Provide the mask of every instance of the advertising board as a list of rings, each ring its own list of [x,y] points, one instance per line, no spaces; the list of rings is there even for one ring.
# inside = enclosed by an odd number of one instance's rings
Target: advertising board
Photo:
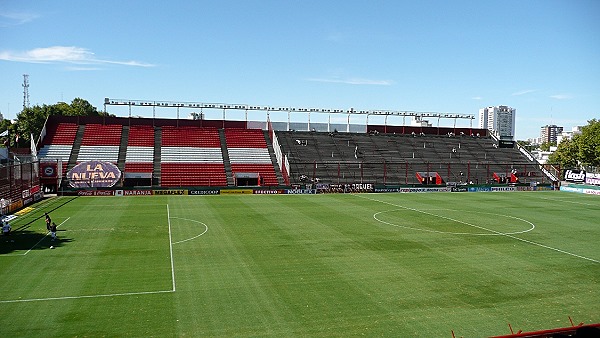
[[[101,187],[112,187],[121,179],[121,172],[116,165],[110,162],[100,161],[93,161],[87,161],[79,163],[68,172],[67,173],[67,178],[71,187],[78,188]]]

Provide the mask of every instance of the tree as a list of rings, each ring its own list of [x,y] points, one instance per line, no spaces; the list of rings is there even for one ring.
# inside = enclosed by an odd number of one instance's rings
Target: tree
[[[0,146],[10,146],[13,144],[13,140],[11,140],[12,136],[15,135],[15,125],[13,125],[11,121],[7,119],[3,119],[0,123],[0,133],[2,133],[6,131],[8,131],[8,136],[2,137],[0,139]]]
[[[100,116],[104,114],[100,112],[87,101],[83,99],[79,98],[75,98],[71,103],[70,107],[65,115],[72,116]]]
[[[582,133],[574,136],[572,140],[563,140],[558,146],[558,150],[549,156],[548,163],[561,165],[562,167],[579,168],[590,166],[600,167],[600,121],[595,119],[588,121],[588,125],[582,128]]]
[[[534,150],[535,146],[532,145],[530,141],[520,140],[518,140],[517,143],[528,151],[530,151]]]
[[[580,135],[576,135],[572,140],[564,139],[558,146],[556,151],[549,155],[547,163],[553,164],[557,164],[564,168],[577,168],[579,162],[577,154],[577,147],[576,138]]]
[[[64,102],[59,102],[53,105],[36,105],[22,110],[17,116],[17,122],[13,134],[19,133],[21,142],[28,142],[32,133],[36,137],[40,134],[48,116],[100,116],[109,115],[102,112],[100,112],[86,100],[79,98],[75,98],[70,105]]]
[[[578,140],[579,141],[578,148],[578,155],[583,166],[600,166],[600,120],[592,119],[594,120],[588,121],[588,125],[582,128],[582,132]]]

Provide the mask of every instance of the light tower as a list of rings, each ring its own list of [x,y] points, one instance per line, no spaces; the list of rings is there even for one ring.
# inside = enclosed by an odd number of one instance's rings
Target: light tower
[[[28,108],[30,104],[29,99],[29,81],[28,79],[29,75],[27,74],[23,74],[23,109],[24,109]]]

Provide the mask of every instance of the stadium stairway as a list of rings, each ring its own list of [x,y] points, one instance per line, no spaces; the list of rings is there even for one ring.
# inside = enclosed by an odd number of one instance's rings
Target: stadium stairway
[[[154,127],[154,151],[152,185],[157,186],[161,185],[161,153],[162,135],[162,131],[160,127]]]
[[[118,157],[117,166],[121,172],[125,173],[125,162],[128,142],[129,136],[129,126],[122,126],[122,131]]]
[[[267,144],[267,149],[268,149],[271,160],[277,179],[279,185],[284,185],[285,183],[281,170],[277,162],[273,145],[269,136],[269,132],[267,131],[263,131],[266,144]]]
[[[226,140],[224,129],[219,129],[219,135],[223,160],[224,167],[226,175],[227,182],[227,186],[234,186],[235,182],[232,169],[228,150]]]

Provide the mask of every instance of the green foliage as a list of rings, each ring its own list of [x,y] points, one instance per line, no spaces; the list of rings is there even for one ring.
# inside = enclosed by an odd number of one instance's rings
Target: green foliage
[[[80,98],[76,98],[69,104],[63,102],[59,102],[53,105],[36,105],[32,107],[24,109],[17,116],[17,121],[15,125],[11,126],[11,135],[20,134],[20,144],[25,144],[29,143],[30,135],[33,134],[36,138],[40,133],[48,117],[57,115],[62,116],[102,116],[106,114],[99,111],[86,100]],[[14,137],[11,141],[14,143]]]
[[[516,142],[528,151],[532,151],[535,150],[535,146],[530,143],[532,142],[522,140],[520,140]]]
[[[0,121],[0,133],[4,132],[4,131],[8,130],[10,136],[6,137],[2,137],[0,141],[0,145],[2,146],[6,146],[7,145],[12,146],[14,143],[14,138],[16,126],[11,121],[7,119],[3,119],[5,120]]]
[[[578,166],[577,149],[577,145],[574,138],[573,140],[563,140],[558,146],[557,150],[548,156],[548,163],[557,164],[564,168],[574,168]]]
[[[582,129],[582,133],[578,139],[578,156],[583,166],[600,166],[600,120],[594,119],[588,122],[590,123]]]
[[[539,147],[540,150],[545,151],[550,151],[550,147],[552,146],[556,146],[556,144],[551,142],[543,142]]]
[[[560,143],[556,152],[550,155],[547,163],[557,164],[565,168],[577,168],[585,166],[600,166],[600,120],[593,119],[588,121],[588,125],[582,128],[582,133],[574,136],[572,140],[565,140]]]

